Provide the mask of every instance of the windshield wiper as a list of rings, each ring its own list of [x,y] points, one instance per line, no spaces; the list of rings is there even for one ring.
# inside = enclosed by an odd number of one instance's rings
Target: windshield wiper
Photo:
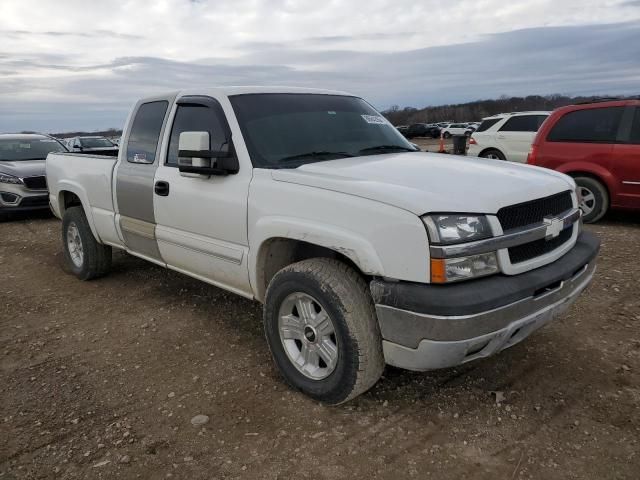
[[[379,146],[368,147],[360,150],[359,153],[363,154],[370,153],[392,151],[394,150],[397,151],[416,152],[416,149],[399,145],[377,145]]]
[[[323,157],[335,156],[337,158],[341,158],[352,157],[355,155],[345,152],[318,151],[311,152],[303,153],[289,156],[280,159],[279,162],[287,162],[297,160],[301,160],[309,158],[314,159],[326,160],[328,159]]]

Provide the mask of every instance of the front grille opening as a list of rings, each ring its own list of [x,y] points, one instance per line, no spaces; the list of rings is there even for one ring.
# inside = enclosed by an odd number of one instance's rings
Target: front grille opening
[[[565,243],[571,238],[574,229],[570,227],[565,229],[556,237],[549,240],[543,238],[532,242],[509,248],[508,251],[510,262],[514,264],[520,263],[545,254],[550,252],[558,248]]]
[[[542,222],[546,216],[557,216],[562,213],[573,208],[573,204],[570,191],[566,191],[551,196],[501,208],[498,212],[497,216],[504,232],[512,229]]]
[[[47,188],[46,176],[35,176],[23,178],[23,182],[28,189],[39,189],[43,190]]]
[[[520,332],[522,327],[520,327],[518,328],[512,332],[511,337],[510,335],[510,340],[516,337],[516,335]]]
[[[48,196],[35,196],[31,197],[24,197],[19,205],[22,206],[43,207],[49,205],[49,200]]]
[[[534,298],[549,292],[558,288],[562,284],[562,280],[558,280],[558,281],[541,288],[536,290],[533,295]]]

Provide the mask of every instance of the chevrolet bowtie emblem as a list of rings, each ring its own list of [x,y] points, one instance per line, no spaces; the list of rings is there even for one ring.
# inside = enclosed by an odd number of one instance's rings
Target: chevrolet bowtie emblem
[[[555,238],[561,233],[564,228],[564,220],[558,218],[552,217],[545,217],[544,220],[546,227],[546,240],[550,239]]]

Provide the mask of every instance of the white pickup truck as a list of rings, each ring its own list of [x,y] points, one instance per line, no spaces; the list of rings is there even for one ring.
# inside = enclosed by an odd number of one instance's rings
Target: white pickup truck
[[[231,87],[177,92],[138,101],[128,118],[118,158],[53,152],[45,162],[52,210],[61,219],[64,256],[69,269],[82,281],[100,277],[110,269],[112,247],[263,303],[266,337],[276,365],[289,384],[316,399],[332,405],[347,401],[375,385],[386,364],[413,370],[427,370],[454,366],[491,355],[515,344],[566,309],[593,278],[599,240],[583,230],[574,180],[563,174],[530,166],[420,152],[364,100],[346,93],[296,88]]]

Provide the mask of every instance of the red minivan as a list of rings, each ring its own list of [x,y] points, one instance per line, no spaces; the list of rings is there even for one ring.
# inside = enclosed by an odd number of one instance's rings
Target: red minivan
[[[526,163],[556,170],[572,176],[578,185],[585,222],[594,222],[600,219],[609,208],[620,209],[640,210],[640,100],[605,100],[559,108],[552,113],[539,129]]]

